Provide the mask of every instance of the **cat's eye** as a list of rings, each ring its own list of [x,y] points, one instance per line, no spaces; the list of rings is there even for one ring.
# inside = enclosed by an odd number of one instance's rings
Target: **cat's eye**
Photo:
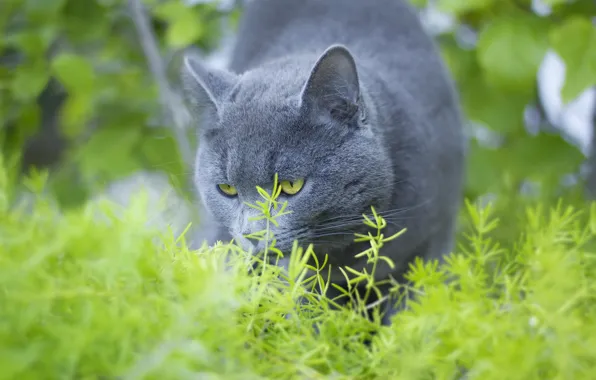
[[[236,196],[238,193],[237,189],[233,186],[228,184],[217,184],[218,188],[223,194],[227,196],[232,197]]]
[[[280,185],[283,192],[288,195],[294,195],[298,193],[303,187],[304,183],[304,179],[298,179],[296,180],[291,181],[289,180],[285,180],[281,181]]]

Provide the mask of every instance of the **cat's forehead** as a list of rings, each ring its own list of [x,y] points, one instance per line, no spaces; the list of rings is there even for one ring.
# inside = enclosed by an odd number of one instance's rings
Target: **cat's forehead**
[[[269,182],[275,173],[292,177],[303,175],[309,170],[312,164],[308,158],[316,156],[315,152],[324,146],[324,142],[316,142],[314,127],[304,120],[296,108],[281,102],[267,102],[262,99],[243,106],[237,105],[229,108],[223,112],[220,130],[212,143],[217,145],[224,161],[222,169],[225,173],[225,177],[237,185],[245,184],[251,187]]]
[[[219,139],[225,148],[225,177],[237,186],[245,185],[251,188],[257,185],[264,185],[271,181],[275,172],[281,175],[295,174],[294,164],[301,155],[300,152],[308,150],[309,142],[300,137],[299,126],[293,118],[281,112],[264,111],[258,112],[254,109],[241,115],[230,115]]]
[[[290,124],[291,126],[301,124],[300,115],[296,108],[289,104],[275,101],[269,101],[262,99],[253,99],[252,101],[243,103],[229,104],[225,107],[221,117],[221,127],[229,134],[235,135],[239,132],[246,137],[246,135],[258,134],[258,132],[264,132],[271,133],[284,131],[287,129],[290,131],[296,128],[289,128]]]
[[[229,102],[237,104],[281,104],[297,106],[299,102],[300,94],[308,76],[308,72],[294,62],[286,62],[283,64],[284,70],[276,70],[267,66],[259,68],[246,72],[239,76],[239,80],[232,89],[228,97]],[[273,78],[271,73],[275,73]]]

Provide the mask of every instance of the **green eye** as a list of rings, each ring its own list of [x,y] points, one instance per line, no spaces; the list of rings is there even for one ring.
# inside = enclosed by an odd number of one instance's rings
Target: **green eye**
[[[217,185],[220,191],[226,195],[232,197],[237,195],[238,193],[236,188],[235,187],[228,184],[219,184]]]
[[[304,179],[296,179],[298,180],[291,181],[287,180],[281,181],[280,185],[283,192],[289,195],[294,195],[298,193],[303,187],[304,183]]]

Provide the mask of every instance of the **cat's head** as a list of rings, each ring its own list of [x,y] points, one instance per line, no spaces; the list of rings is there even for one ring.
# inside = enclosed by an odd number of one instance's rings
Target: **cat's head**
[[[291,62],[260,68],[238,75],[227,71],[208,68],[196,58],[186,57],[183,64],[182,77],[187,100],[204,117],[199,124],[199,147],[196,164],[195,181],[204,204],[214,217],[247,249],[263,249],[262,245],[245,238],[246,234],[255,233],[265,228],[264,220],[250,221],[258,212],[245,204],[263,200],[255,188],[259,186],[270,192],[276,172],[283,190],[278,200],[286,203],[290,214],[281,216],[270,228],[277,241],[277,247],[288,254],[295,239],[304,246],[314,242],[316,252],[322,254],[340,251],[353,243],[354,233],[362,227],[362,213],[369,211],[371,205],[382,208],[387,206],[392,196],[393,175],[387,157],[371,127],[372,120],[367,120],[367,106],[363,100],[360,81],[354,58],[346,47],[334,44],[307,65]]]

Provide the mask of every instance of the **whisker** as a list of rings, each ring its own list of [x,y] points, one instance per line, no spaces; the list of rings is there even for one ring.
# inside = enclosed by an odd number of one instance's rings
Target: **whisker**
[[[337,236],[354,235],[353,233],[345,232],[334,232],[332,233],[318,234],[314,234],[308,237],[315,239],[314,238],[326,237],[331,236]]]
[[[347,216],[342,219],[337,221],[320,223],[319,222],[318,227],[323,228],[332,228],[353,223],[362,223],[363,219],[362,214],[353,214],[348,216]],[[404,208],[389,210],[382,212],[377,213],[384,218],[392,217],[397,215],[406,213],[414,209],[416,207],[408,207]]]
[[[358,214],[349,214],[337,216],[323,220],[318,223],[319,226],[332,226],[335,221],[339,223],[344,223],[349,222],[355,220],[363,221],[362,213]],[[433,198],[429,198],[413,206],[399,208],[382,211],[377,211],[378,214],[383,217],[389,217],[401,213],[405,213],[424,206],[431,202]],[[366,212],[370,215],[370,210]]]

